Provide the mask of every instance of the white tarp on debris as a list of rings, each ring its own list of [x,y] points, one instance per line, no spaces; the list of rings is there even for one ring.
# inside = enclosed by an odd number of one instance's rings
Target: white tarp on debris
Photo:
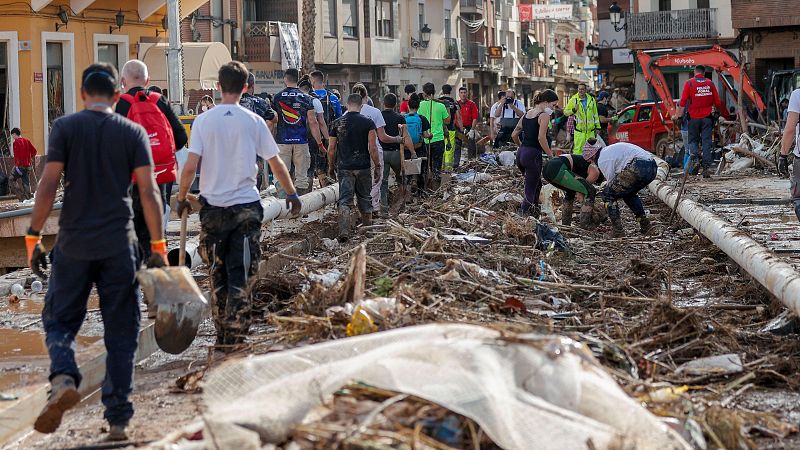
[[[474,419],[496,443],[505,449],[686,449],[690,448],[679,436],[624,393],[582,345],[564,337],[532,335],[504,339],[499,332],[483,327],[460,325],[424,325],[339,340],[232,362],[213,371],[204,385],[205,398],[208,408],[205,420],[234,423],[259,432],[264,441],[278,443],[285,440],[293,426],[302,422],[309,411],[345,384],[358,381],[382,388],[418,396]]]

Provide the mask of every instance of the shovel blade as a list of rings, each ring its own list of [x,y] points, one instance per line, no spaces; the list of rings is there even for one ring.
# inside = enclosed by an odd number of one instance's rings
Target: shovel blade
[[[206,307],[208,303],[193,278],[189,269],[185,267],[165,267],[160,268],[140,270],[137,274],[146,302],[156,307],[155,335],[158,346],[166,352],[173,354],[180,354],[190,346],[196,335]]]

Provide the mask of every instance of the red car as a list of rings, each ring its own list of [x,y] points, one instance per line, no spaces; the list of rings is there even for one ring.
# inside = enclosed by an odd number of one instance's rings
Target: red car
[[[668,153],[673,123],[667,112],[663,102],[658,102],[658,109],[655,109],[656,102],[650,101],[636,103],[623,108],[616,114],[618,118],[616,124],[612,123],[609,128],[609,144],[619,142],[631,142],[663,158]],[[616,128],[616,134],[612,131]]]

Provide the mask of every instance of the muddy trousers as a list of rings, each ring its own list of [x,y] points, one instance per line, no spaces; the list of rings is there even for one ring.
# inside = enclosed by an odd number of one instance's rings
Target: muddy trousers
[[[516,161],[517,165],[524,177],[524,199],[521,206],[522,211],[526,212],[533,207],[538,207],[540,194],[542,186],[542,150],[533,147],[521,146],[517,152]]]
[[[139,262],[135,245],[131,246],[113,257],[88,261],[75,259],[64,253],[56,246],[52,252],[52,267],[42,315],[43,326],[46,334],[45,341],[51,361],[50,370],[50,380],[61,374],[72,376],[79,386],[82,378],[75,360],[75,338],[87,314],[87,301],[93,285],[97,288],[104,331],[104,341],[107,352],[105,377],[102,386],[102,402],[105,407],[104,417],[112,425],[126,425],[134,414],[133,403],[128,399],[133,387],[134,355],[136,351],[140,320],[140,312],[137,298],[138,284],[135,277]]]
[[[693,157],[698,158],[697,152],[702,148],[702,167],[707,170],[713,163],[712,132],[713,134],[714,122],[710,117],[696,119],[690,119],[688,126],[688,134],[690,149]]]
[[[287,168],[290,169],[294,166],[293,180],[296,188],[299,191],[309,190],[311,186],[308,175],[310,160],[309,144],[278,144],[279,152],[279,156]],[[279,198],[284,198],[286,193],[277,180],[274,180]]]
[[[381,199],[381,210],[385,212],[388,211],[389,204],[388,199],[389,188],[388,184],[389,180],[390,170],[394,172],[398,185],[404,184],[404,181],[401,175],[401,168],[400,151],[384,151],[383,154],[384,162],[382,179],[380,191]]]
[[[795,213],[800,222],[800,157],[795,156],[792,152],[790,157],[793,158],[792,166],[791,181],[791,187],[790,192],[792,199],[794,207]]]
[[[30,172],[33,170],[32,167],[23,167],[17,166],[13,168],[11,175],[11,180],[15,185],[18,181],[21,182],[21,187],[22,191],[17,195],[23,199],[28,199],[32,198],[30,178]]]
[[[629,162],[603,190],[602,196],[606,206],[609,218],[613,220],[620,217],[620,211],[616,201],[622,199],[625,203],[632,211],[635,217],[640,218],[646,216],[645,209],[637,193],[655,179],[657,172],[657,165],[655,160],[638,159],[638,158]]]
[[[225,207],[217,207],[210,204],[201,196],[202,207],[200,211],[201,230],[200,241],[203,256],[209,269],[212,289],[212,314],[217,332],[217,344],[230,345],[242,342],[248,333],[251,319],[251,296],[247,288],[249,279],[256,274],[261,254],[260,246],[261,224],[263,209],[260,202],[256,202]]]

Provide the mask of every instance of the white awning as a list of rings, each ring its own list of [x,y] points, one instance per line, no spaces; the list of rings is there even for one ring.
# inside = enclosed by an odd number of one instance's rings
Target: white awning
[[[136,9],[140,20],[144,20],[166,6],[166,0],[137,0]],[[181,19],[185,18],[204,4],[209,0],[181,0],[180,5]],[[79,14],[97,1],[95,0],[70,0],[70,8],[75,14]],[[39,12],[47,6],[51,4],[54,0],[31,0],[31,7],[34,11]]]
[[[218,71],[220,67],[232,60],[231,54],[224,44],[217,42],[183,43],[184,90],[194,89],[201,90],[215,89],[215,83],[218,79]],[[147,65],[150,77],[150,83],[164,88],[168,87],[167,76],[167,61],[166,52],[168,44],[155,44],[146,49],[141,57],[142,61]]]

